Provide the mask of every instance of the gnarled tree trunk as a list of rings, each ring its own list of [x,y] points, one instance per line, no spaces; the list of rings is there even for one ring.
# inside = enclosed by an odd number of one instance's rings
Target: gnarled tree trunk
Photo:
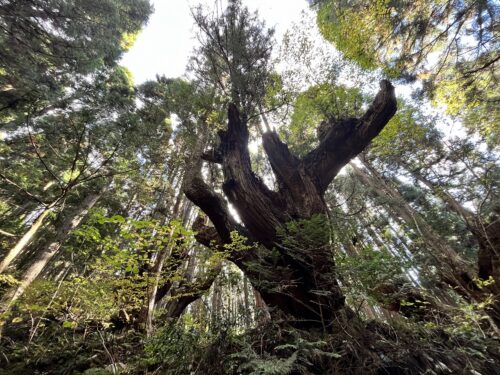
[[[290,222],[299,223],[328,215],[323,196],[330,183],[343,166],[363,150],[374,137],[378,135],[397,110],[393,86],[387,81],[382,81],[380,90],[367,112],[360,118],[351,118],[329,123],[318,146],[303,158],[299,158],[291,153],[275,132],[266,132],[263,136],[263,145],[279,186],[278,191],[272,191],[252,172],[248,147],[249,135],[245,115],[241,115],[235,105],[230,105],[228,112],[228,129],[219,133],[220,141],[219,147],[203,154],[204,160],[221,164],[224,177],[222,189],[227,199],[237,211],[243,225],[238,224],[229,213],[226,201],[212,190],[203,180],[200,171],[194,175],[184,190],[187,197],[207,214],[215,227],[200,228],[197,240],[208,245],[214,238],[220,245],[231,243],[231,232],[236,231],[248,238],[250,243],[257,243],[258,247],[241,251],[229,247],[230,257],[245,273],[255,288],[259,291],[267,305],[282,311],[298,324],[327,327],[333,321],[337,311],[344,306],[344,298],[336,280],[332,248],[328,242],[328,235],[308,243],[299,239],[290,247],[288,236],[295,236],[290,229]]]

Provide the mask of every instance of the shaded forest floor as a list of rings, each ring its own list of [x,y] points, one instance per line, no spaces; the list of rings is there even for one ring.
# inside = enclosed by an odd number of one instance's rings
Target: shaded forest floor
[[[209,325],[198,323],[189,312],[179,320],[160,326],[149,338],[139,330],[103,322],[77,322],[59,321],[52,315],[37,320],[32,316],[18,316],[4,326],[0,352],[0,374],[77,374],[94,375],[117,374],[339,374],[499,374],[498,340],[479,335],[477,330],[450,333],[448,327],[441,328],[403,320],[393,320],[391,325],[374,320],[363,322],[357,317],[336,324],[332,334],[310,330],[297,330],[284,321],[260,321],[248,330],[223,321]]]

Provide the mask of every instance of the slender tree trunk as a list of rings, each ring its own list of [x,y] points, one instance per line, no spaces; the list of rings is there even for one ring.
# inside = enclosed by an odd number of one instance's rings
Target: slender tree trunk
[[[174,234],[174,228],[172,228],[167,246],[158,254],[151,272],[153,276],[153,283],[149,294],[147,300],[147,307],[145,312],[145,316],[146,332],[148,336],[152,333],[153,327],[153,318],[154,310],[156,303],[158,299],[158,290],[161,280],[163,268],[166,260],[172,252],[172,238]],[[182,259],[172,265],[168,271],[173,272],[179,267],[182,262]]]
[[[244,324],[246,328],[249,328],[251,323],[251,312],[249,294],[249,285],[248,280],[246,276],[243,276],[243,304],[244,310],[243,315],[244,313]]]
[[[169,263],[166,271],[170,274],[174,273],[182,264],[184,260],[188,255],[188,251],[180,252],[172,251],[175,244],[171,244],[168,249],[164,249],[158,256],[153,269],[154,280],[151,291],[148,298],[148,306],[146,316],[146,331],[148,335],[152,332],[153,324],[152,318],[155,306],[160,300],[168,294],[173,284],[171,281],[161,284],[161,276],[165,263]],[[186,226],[191,217],[192,207],[192,203],[184,198],[182,192],[180,191],[173,206],[171,217],[175,219],[180,216],[183,226]],[[179,182],[183,186],[191,177],[192,171],[201,168],[201,159],[190,157],[185,159],[183,175]],[[198,155],[202,152],[206,142],[207,137],[206,130],[206,124],[203,123],[201,131],[199,132],[196,147],[191,154]],[[167,310],[170,317],[175,317],[180,315],[179,310],[183,305],[185,299],[181,299],[179,306],[175,306],[174,300],[169,304]],[[189,270],[183,277],[189,277]]]
[[[172,285],[171,281],[162,284],[161,279],[165,264],[170,255],[171,258],[166,270],[169,274],[173,274],[182,264],[188,254],[186,251],[182,252],[177,252],[173,251],[175,244],[170,240],[168,245],[158,254],[151,272],[153,276],[153,284],[147,298],[147,306],[140,314],[140,319],[145,323],[146,333],[149,337],[153,330],[153,315],[156,304],[169,292]],[[182,212],[182,224],[185,226],[190,217],[191,209],[191,202],[186,200],[180,191],[172,208],[171,219],[177,219]],[[195,153],[204,147],[204,137],[200,137],[198,149],[194,151]],[[192,163],[192,158],[185,161],[187,166],[185,169],[188,169]],[[190,172],[185,171],[181,184],[184,183],[185,175]],[[170,238],[173,234],[173,229],[170,235]],[[177,173],[178,168],[175,169]]]
[[[489,222],[485,222],[481,217],[465,207],[443,188],[427,178],[419,170],[414,170],[409,172],[419,181],[432,191],[432,193],[443,201],[449,209],[459,215],[463,220],[469,230],[476,239],[479,245],[478,260],[478,275],[481,279],[486,280],[491,276],[495,282],[496,288],[496,294],[500,294],[500,218],[496,217]],[[399,160],[402,165],[405,165],[403,161]]]
[[[45,267],[56,254],[75,228],[77,228],[90,209],[94,206],[101,197],[103,192],[87,195],[80,205],[69,215],[65,218],[57,228],[54,240],[42,248],[36,251],[36,258],[23,274],[20,280],[20,284],[5,295],[2,299],[2,307],[6,309],[23,294],[26,289],[40,274]]]
[[[477,271],[473,264],[466,261],[450,246],[441,238],[417,211],[408,204],[398,190],[390,186],[369,163],[364,162],[364,164],[370,172],[369,174],[352,164],[351,165],[356,175],[363,184],[371,187],[372,192],[379,197],[392,200],[388,208],[395,217],[400,217],[411,229],[412,227],[425,243],[427,252],[434,260],[442,282],[450,286],[459,294],[468,301],[484,302],[490,292],[487,288],[479,288],[474,281]],[[487,312],[495,322],[497,326],[500,322],[500,305],[496,300]]]
[[[220,322],[222,309],[222,289],[219,281],[214,282],[211,303],[211,325],[212,329],[216,329],[218,325],[217,323]]]
[[[39,230],[43,227],[46,218],[50,213],[54,211],[58,201],[56,201],[51,204],[43,209],[43,210],[37,217],[29,229],[9,251],[7,255],[4,257],[0,263],[0,273],[4,273],[10,265],[19,255],[32,241],[37,234]]]

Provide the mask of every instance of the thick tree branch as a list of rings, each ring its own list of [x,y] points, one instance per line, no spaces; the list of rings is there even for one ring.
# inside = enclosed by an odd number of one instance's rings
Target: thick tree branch
[[[172,292],[169,300],[165,308],[167,312],[167,318],[174,319],[178,318],[183,312],[189,304],[195,301],[204,295],[210,288],[216,278],[219,274],[222,268],[222,261],[214,265],[212,269],[208,270],[201,278],[191,282],[184,280],[175,291]]]
[[[290,152],[287,145],[280,140],[278,134],[273,131],[264,133],[262,138],[263,142],[263,146],[273,170],[280,184],[285,184],[289,186],[294,184],[294,181],[297,177],[297,169],[301,161]]]
[[[230,235],[231,231],[234,229],[235,223],[229,212],[225,199],[219,195],[203,180],[202,173],[202,168],[204,156],[204,149],[206,141],[206,132],[204,127],[200,129],[198,143],[193,153],[194,161],[190,167],[186,170],[183,183],[182,189],[188,199],[201,209],[208,217],[212,222],[222,242],[227,243],[231,242]],[[201,243],[207,246],[210,244]]]
[[[209,149],[211,150],[208,150],[201,155],[202,160],[213,163],[221,164],[223,160],[222,155],[218,150],[214,149]]]
[[[320,143],[318,147],[305,156],[303,160],[306,170],[315,177],[317,187],[321,195],[325,191],[333,179],[344,166],[353,158],[365,149],[372,139],[378,135],[396,112],[397,108],[397,104],[393,86],[389,81],[383,80],[380,84],[380,89],[373,102],[363,116],[359,119],[353,118],[345,119],[332,123],[324,138]]]
[[[234,230],[235,222],[229,213],[226,201],[212,190],[203,180],[200,172],[198,175],[194,176],[184,188],[185,195],[207,215],[212,222],[219,236],[224,243],[228,243],[231,241],[230,236],[231,231]]]
[[[206,225],[205,220],[202,216],[198,216],[192,225],[192,229],[196,232],[195,238],[197,242],[207,247],[218,246],[223,246],[223,242],[215,227]]]
[[[274,241],[276,234],[276,229],[289,219],[283,209],[283,203],[279,194],[268,189],[262,181],[253,173],[248,149],[248,143],[249,135],[245,119],[241,117],[235,105],[230,103],[228,111],[228,130],[219,134],[221,141],[219,149],[222,154],[223,161],[222,166],[225,179],[223,190],[229,201],[233,204],[242,220],[250,233],[254,234],[257,240],[266,245],[271,245]]]

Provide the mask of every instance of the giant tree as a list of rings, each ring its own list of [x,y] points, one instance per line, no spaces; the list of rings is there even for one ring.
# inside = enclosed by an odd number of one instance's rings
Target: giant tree
[[[245,227],[237,223],[229,213],[226,202],[203,182],[201,176],[197,176],[185,190],[186,195],[205,212],[212,222],[222,243],[231,243],[231,232],[237,231],[266,249],[231,253],[231,259],[242,268],[269,305],[278,307],[298,320],[305,320],[315,324],[330,324],[336,311],[343,306],[344,300],[335,277],[335,267],[328,236],[321,238],[304,248],[289,248],[284,240],[292,222],[312,219],[318,216],[326,216],[327,212],[323,197],[328,186],[343,166],[364,149],[375,136],[380,132],[396,111],[396,102],[393,86],[387,81],[382,81],[380,90],[371,106],[363,116],[332,123],[318,146],[302,158],[293,155],[275,132],[265,132],[263,139],[264,147],[279,185],[279,191],[272,191],[252,172],[248,148],[248,132],[246,115],[240,113],[233,103],[228,108],[228,129],[219,133],[221,145],[214,151],[204,155],[205,159],[221,164],[224,175],[223,191],[227,199],[236,209]],[[210,228],[197,236],[209,235]],[[269,267],[274,267],[271,273]]]
[[[263,145],[279,188],[274,192],[253,172],[248,148],[249,134],[249,119],[261,102],[258,95],[264,94],[243,85],[245,93],[251,92],[250,100],[241,100],[241,87],[229,96],[227,129],[219,131],[217,146],[200,154],[205,161],[220,164],[224,178],[222,189],[225,199],[202,180],[201,164],[192,172],[190,182],[183,187],[186,194],[210,219],[214,227],[198,225],[198,240],[208,245],[213,241],[228,252],[230,259],[244,271],[254,286],[262,295],[267,304],[288,314],[301,324],[329,326],[338,310],[344,306],[344,299],[335,275],[335,266],[327,231],[302,242],[297,226],[304,226],[307,222],[326,218],[327,210],[323,197],[328,186],[343,166],[364,149],[380,132],[397,110],[394,88],[389,81],[381,81],[379,92],[368,110],[361,117],[344,119],[323,125],[319,145],[301,158],[293,155],[275,132],[270,130],[263,134]],[[230,74],[217,78],[230,79],[235,77],[246,84],[253,83],[238,78],[246,76],[249,67],[238,59],[242,49],[241,43],[235,43],[245,30],[254,30],[255,23],[246,24],[240,20],[246,12],[233,0],[221,21],[224,27],[215,21],[207,33],[210,54],[198,56],[210,68],[214,54],[224,60]],[[235,246],[229,246],[237,235],[246,237],[251,245],[242,250]],[[251,36],[245,43],[257,43],[261,50],[266,50],[260,43],[270,40]],[[241,224],[230,214],[227,201],[235,208],[241,220]],[[290,242],[289,236],[300,236]],[[215,40],[210,36],[215,32]],[[256,61],[263,62],[258,56]]]

